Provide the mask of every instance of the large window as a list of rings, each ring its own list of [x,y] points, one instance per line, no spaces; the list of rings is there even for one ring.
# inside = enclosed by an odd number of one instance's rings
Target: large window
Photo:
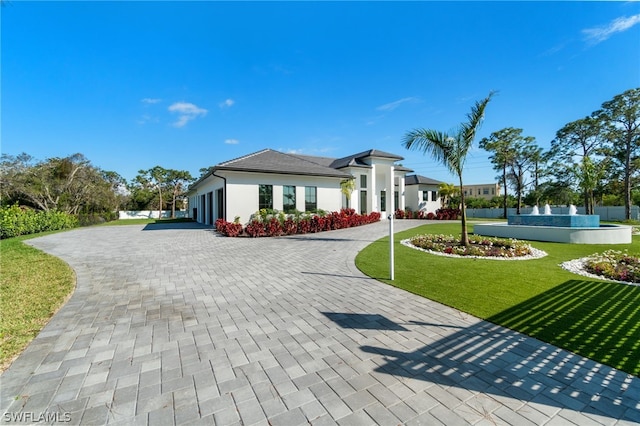
[[[293,213],[296,208],[296,196],[295,198],[296,187],[294,186],[285,185],[283,188],[283,209],[285,213]]]
[[[363,188],[367,188],[367,176],[365,175],[360,175],[360,188],[365,189]]]
[[[431,197],[431,201],[437,201],[437,191],[431,191],[432,196]]]
[[[386,191],[381,191],[380,194],[380,211],[386,211]]]
[[[317,209],[317,187],[305,187],[305,211],[310,212],[315,212]]]
[[[425,201],[429,201],[429,192],[427,191],[423,191],[422,194],[422,200]]]
[[[273,185],[259,185],[259,209],[273,209]]]
[[[365,190],[361,190],[360,193],[360,214],[364,214],[363,215],[367,214],[367,191]]]

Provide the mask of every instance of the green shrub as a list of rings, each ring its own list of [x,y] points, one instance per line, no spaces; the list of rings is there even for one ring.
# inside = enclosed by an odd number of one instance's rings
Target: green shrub
[[[13,205],[8,207],[0,207],[0,239],[8,238],[35,233],[72,228],[78,226],[78,220],[74,217],[66,213],[57,211],[51,211],[41,212],[30,209],[25,209],[21,208],[17,205]]]

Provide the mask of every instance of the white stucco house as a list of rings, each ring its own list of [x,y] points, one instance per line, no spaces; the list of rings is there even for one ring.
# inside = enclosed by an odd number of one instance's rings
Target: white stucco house
[[[341,158],[332,158],[283,153],[269,148],[241,157],[220,163],[209,170],[190,187],[188,192],[189,216],[200,223],[213,224],[219,217],[231,222],[238,216],[241,223],[248,223],[252,214],[263,208],[289,212],[296,210],[303,212],[318,209],[329,211],[338,211],[347,205],[360,213],[380,212],[383,218],[398,208],[405,209],[405,174],[412,171],[395,163],[404,157],[374,149]],[[355,188],[348,202],[341,191],[341,182],[346,179],[355,179]]]
[[[439,192],[439,185],[443,182],[419,175],[410,175],[405,177],[405,206],[413,211],[434,212],[442,207]]]

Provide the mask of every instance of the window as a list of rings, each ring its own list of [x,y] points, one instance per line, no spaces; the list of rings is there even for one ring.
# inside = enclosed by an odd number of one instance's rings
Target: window
[[[422,196],[422,200],[425,201],[429,201],[429,192],[427,191],[423,191]]]
[[[305,211],[310,212],[315,212],[317,209],[317,187],[305,187]]]
[[[483,191],[483,195],[489,195],[489,190],[488,188],[484,188]]]
[[[399,193],[398,191],[394,191],[394,205],[395,209],[399,209]]]
[[[273,209],[273,185],[259,185],[259,209]]]
[[[431,191],[432,196],[431,197],[431,201],[437,201],[438,197],[437,195],[437,191]]]
[[[493,196],[494,194],[495,196],[495,188],[492,188],[491,192]]]
[[[386,211],[386,191],[381,191],[380,194],[380,211]]]
[[[283,188],[283,209],[285,213],[292,213],[296,208],[296,200],[295,193],[296,187],[294,186],[285,185]]]
[[[365,190],[361,190],[360,193],[360,214],[364,214],[363,215],[367,214],[367,191]]]
[[[367,188],[367,176],[365,175],[360,175],[360,187],[363,188]]]

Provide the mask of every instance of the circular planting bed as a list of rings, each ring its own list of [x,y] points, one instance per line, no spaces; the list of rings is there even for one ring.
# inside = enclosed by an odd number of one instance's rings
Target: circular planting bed
[[[640,257],[636,254],[632,255],[625,251],[609,250],[591,256],[564,262],[560,266],[564,269],[582,276],[634,285],[640,285]]]
[[[546,252],[534,248],[525,242],[513,239],[507,239],[488,237],[473,235],[469,235],[469,246],[464,246],[460,245],[460,239],[456,238],[451,235],[418,235],[406,240],[402,240],[401,243],[408,247],[437,255],[468,258],[476,258],[498,260],[520,260],[535,259],[547,256]]]

